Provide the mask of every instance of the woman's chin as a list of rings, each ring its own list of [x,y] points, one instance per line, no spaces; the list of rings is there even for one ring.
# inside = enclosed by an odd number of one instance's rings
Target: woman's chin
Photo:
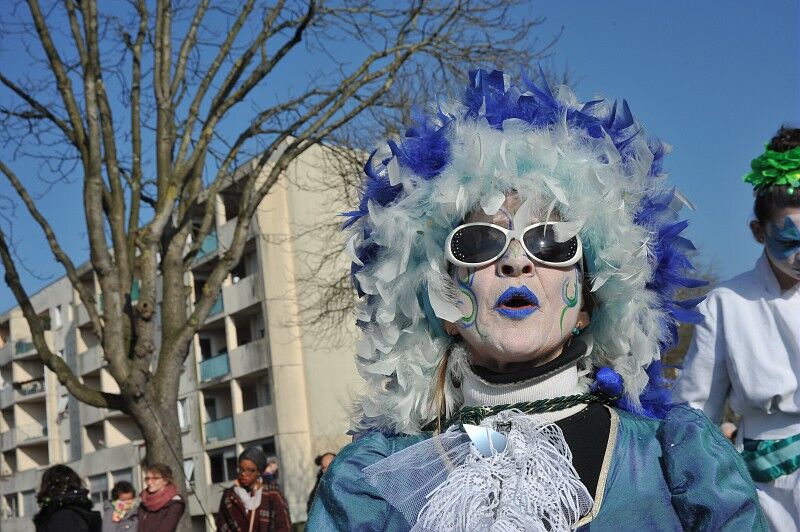
[[[551,349],[539,351],[531,351],[528,345],[528,349],[508,347],[502,351],[488,353],[472,354],[470,358],[472,363],[478,365],[500,372],[510,372],[525,368],[533,367],[542,365],[554,359],[559,354]]]

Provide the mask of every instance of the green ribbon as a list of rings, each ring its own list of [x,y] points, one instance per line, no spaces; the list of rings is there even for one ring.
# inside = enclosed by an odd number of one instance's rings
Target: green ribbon
[[[800,468],[800,433],[780,440],[756,440],[744,439],[742,455],[745,461],[753,479],[758,482],[770,482],[782,476],[792,473]]]

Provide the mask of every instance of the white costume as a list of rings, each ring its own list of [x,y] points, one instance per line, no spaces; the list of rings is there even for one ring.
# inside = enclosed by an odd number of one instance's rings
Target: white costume
[[[780,440],[800,433],[800,284],[782,293],[766,256],[762,255],[753,270],[741,274],[715,288],[698,308],[706,319],[695,328],[694,336],[685,360],[683,372],[672,394],[676,402],[687,401],[690,406],[703,410],[714,423],[720,421],[726,399],[730,400],[731,408],[742,417],[737,442],[740,449],[742,440]],[[762,507],[774,530],[800,530],[800,470],[767,483],[756,482]]]

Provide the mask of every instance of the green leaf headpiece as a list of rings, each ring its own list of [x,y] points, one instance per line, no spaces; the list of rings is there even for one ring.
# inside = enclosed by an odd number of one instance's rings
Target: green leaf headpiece
[[[781,152],[768,149],[760,156],[752,160],[751,165],[752,171],[744,177],[744,181],[753,185],[755,191],[760,191],[773,186],[779,185],[788,186],[788,194],[793,194],[795,189],[800,187],[800,147],[796,147],[790,150]]]

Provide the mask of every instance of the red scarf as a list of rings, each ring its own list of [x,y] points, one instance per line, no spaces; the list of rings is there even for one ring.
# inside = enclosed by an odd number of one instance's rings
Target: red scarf
[[[176,485],[168,484],[163,488],[155,493],[151,493],[145,489],[140,496],[142,505],[150,512],[156,512],[165,506],[177,493]]]

